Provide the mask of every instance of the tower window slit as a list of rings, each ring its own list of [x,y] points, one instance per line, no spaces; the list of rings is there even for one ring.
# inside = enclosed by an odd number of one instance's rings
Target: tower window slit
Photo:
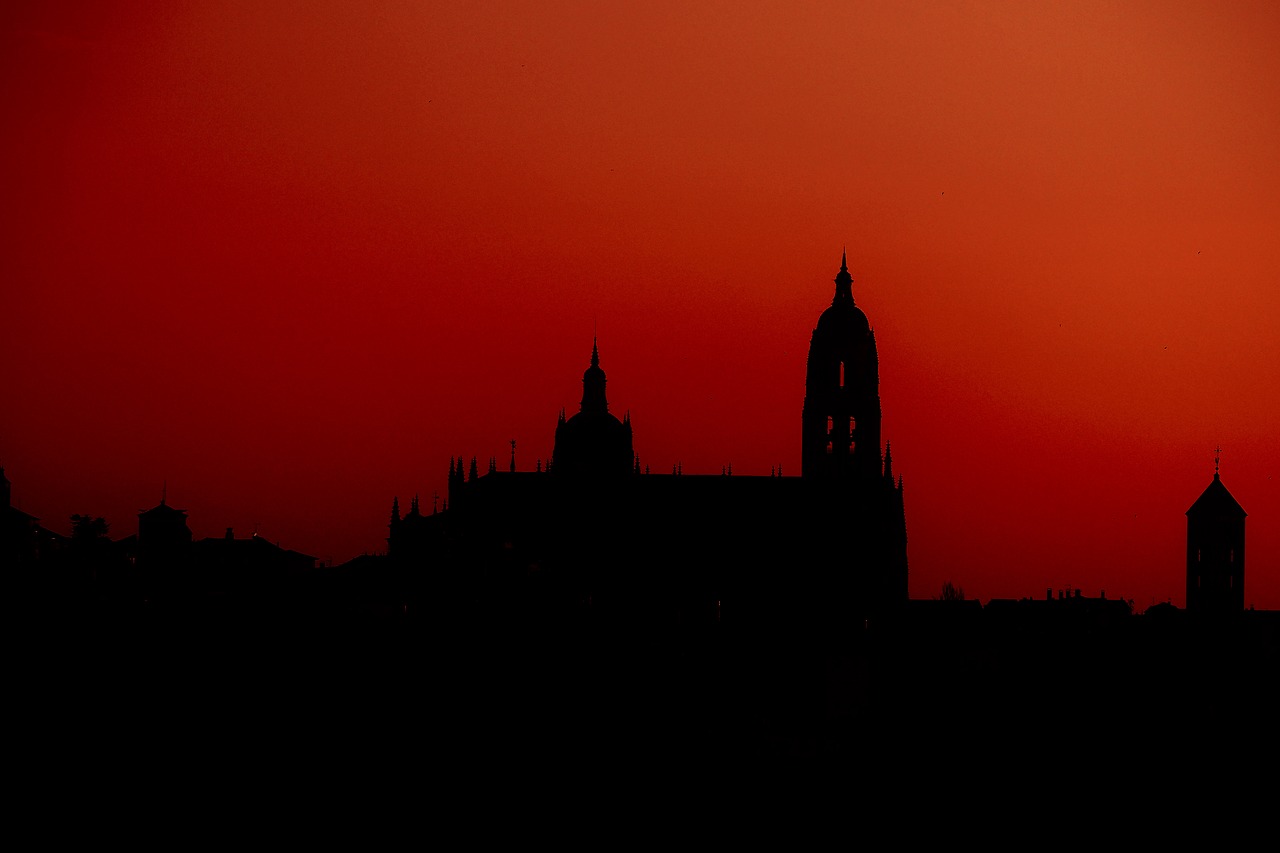
[[[839,386],[843,388],[846,384],[845,379],[845,364],[842,360],[839,364]]]

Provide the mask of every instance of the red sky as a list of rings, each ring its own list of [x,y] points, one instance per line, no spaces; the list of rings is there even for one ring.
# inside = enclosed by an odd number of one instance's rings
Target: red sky
[[[508,461],[513,437],[521,470],[550,455],[558,410],[575,411],[595,334],[614,413],[631,412],[641,463],[659,471],[798,474],[806,346],[846,248],[857,300],[877,331],[884,424],[907,500],[911,597],[934,598],[948,580],[974,598],[1041,596],[1049,589],[1184,605],[1185,511],[1209,482],[1220,443],[1222,480],[1247,511],[1246,606],[1280,610],[1280,4],[1269,2],[543,2],[196,2],[11,2],[0,7],[3,211],[0,263],[0,457],[18,506],[63,533],[73,512],[104,516],[123,537],[166,488],[198,536],[252,533],[334,562],[383,549],[391,501],[443,492],[451,455]]]

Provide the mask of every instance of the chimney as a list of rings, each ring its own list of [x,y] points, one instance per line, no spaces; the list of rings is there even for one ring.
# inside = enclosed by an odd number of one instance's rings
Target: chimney
[[[233,533],[233,527],[226,527],[225,538],[227,540],[231,540],[234,538]]]

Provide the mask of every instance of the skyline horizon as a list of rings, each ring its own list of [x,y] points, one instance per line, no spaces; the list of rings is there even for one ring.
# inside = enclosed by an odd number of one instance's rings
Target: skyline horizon
[[[1118,598],[1131,603],[1136,614],[1155,604],[1168,603],[1180,608],[1185,607],[1185,561],[1179,568],[1181,574],[1176,574],[1174,586],[1184,591],[1181,596],[1171,592],[1162,599],[1152,596],[1149,601],[1143,602],[1112,585],[1112,594],[1108,596],[1108,586],[1104,584],[1092,590],[1071,583],[1051,584],[1040,588],[1047,591],[1048,597],[1077,594],[1095,598]],[[637,452],[636,459],[642,476],[671,476],[712,477],[727,476],[750,477],[799,477],[794,473],[789,473],[780,465],[773,467],[768,473],[734,471],[731,462],[721,466],[721,471],[684,470],[683,462],[678,460],[670,465],[672,470],[668,471],[663,467],[654,468],[643,461],[641,453]],[[518,439],[511,439],[517,446],[512,448],[512,455],[506,459],[493,454],[481,457],[477,454],[468,454],[458,457],[459,463],[475,464],[481,477],[492,471],[507,472],[514,463],[516,472],[547,472],[551,468],[543,466],[551,462],[551,457],[538,457],[532,465],[522,464],[520,455],[514,451],[519,445]],[[378,556],[387,554],[385,536],[381,538],[382,547],[367,548],[356,553],[349,553],[341,558],[317,554],[301,543],[292,543],[287,546],[281,539],[265,535],[268,540],[279,547],[284,547],[316,558],[318,566],[338,566],[364,556]],[[238,529],[233,525],[220,526],[214,522],[207,533],[199,533],[204,529],[197,518],[192,515],[191,511],[174,503],[167,503],[169,484],[166,478],[161,482],[159,503],[180,509],[187,514],[196,538],[220,538]],[[388,511],[394,503],[399,504],[406,513],[411,501],[420,506],[420,510],[424,515],[447,510],[447,497],[440,487],[430,492],[431,502],[430,507],[421,500],[423,492],[416,492],[400,505],[400,494],[392,495],[388,504]],[[984,605],[992,600],[1031,599],[1042,597],[1030,590],[1016,595],[987,595],[972,592],[972,587],[967,587],[963,577],[946,576],[942,584],[952,586],[966,598],[979,600]],[[943,591],[942,585],[932,592],[917,589],[918,584],[912,584],[909,597],[913,599],[936,599],[942,597]],[[1219,478],[1223,447],[1219,445],[1214,448],[1214,469],[1205,487]],[[84,514],[104,518],[118,535],[112,536],[113,542],[137,533],[136,529],[129,533],[119,534],[119,529],[112,519],[94,512]],[[1247,576],[1245,609],[1280,610],[1280,605],[1255,607],[1254,600],[1250,595]],[[892,444],[892,439],[883,442],[882,457]],[[259,536],[259,524],[255,522],[251,536]],[[31,512],[20,505],[15,495],[13,506]],[[56,532],[62,532],[48,525],[41,525]],[[1197,500],[1201,492],[1197,492],[1190,502]],[[70,518],[68,514],[65,527],[70,528]],[[137,513],[145,512],[152,507],[143,507]],[[908,522],[910,522],[910,504],[908,500]],[[568,411],[571,407],[561,407],[559,411]],[[1223,484],[1230,491],[1230,485],[1224,480]],[[455,457],[450,457],[449,464],[453,465]],[[910,558],[910,541],[908,541],[908,558]],[[900,473],[902,465],[900,460],[897,465]],[[627,409],[627,417],[631,417],[631,410]],[[0,473],[6,470],[4,466],[0,466]],[[135,529],[137,516],[133,517]],[[375,536],[368,541],[378,541]],[[899,480],[904,475],[898,473]],[[592,339],[598,341],[598,335]]]
[[[335,563],[384,548],[391,501],[444,494],[450,457],[507,460],[513,438],[521,471],[551,456],[558,411],[575,409],[593,337],[598,336],[612,412],[632,414],[636,450],[654,473],[800,474],[806,350],[845,249],[855,298],[876,333],[884,440],[904,481],[911,597],[932,598],[950,581],[976,599],[1035,597],[1060,587],[1151,603],[1183,604],[1188,509],[1210,482],[1219,445],[1222,480],[1247,513],[1246,605],[1280,610],[1280,129],[1280,5],[1252,0],[1040,3],[820,0],[803,5],[672,3],[585,8],[580,1],[360,5],[323,0],[300,6],[196,0],[176,6],[117,2],[51,4],[21,0],[0,7],[0,98],[13,131],[3,136],[0,375],[0,457],[22,508],[62,531],[73,513],[100,515],[124,536],[164,489],[201,536],[257,529],[272,541]]]

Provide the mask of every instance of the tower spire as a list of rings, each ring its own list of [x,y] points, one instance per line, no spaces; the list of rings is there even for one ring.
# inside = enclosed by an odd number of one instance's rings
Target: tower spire
[[[1215,454],[1214,461],[1215,465],[1214,478],[1216,480],[1220,479],[1220,459],[1221,447],[1219,445],[1215,447]]]
[[[600,366],[597,340],[593,335],[593,344],[590,367],[583,373],[583,395],[580,406],[581,412],[600,414],[607,413],[608,409],[606,394],[606,374]]]
[[[842,249],[842,258],[840,270],[834,280],[836,285],[836,291],[833,300],[833,305],[843,301],[853,302],[851,286],[852,282],[852,277],[847,266],[847,252]]]

